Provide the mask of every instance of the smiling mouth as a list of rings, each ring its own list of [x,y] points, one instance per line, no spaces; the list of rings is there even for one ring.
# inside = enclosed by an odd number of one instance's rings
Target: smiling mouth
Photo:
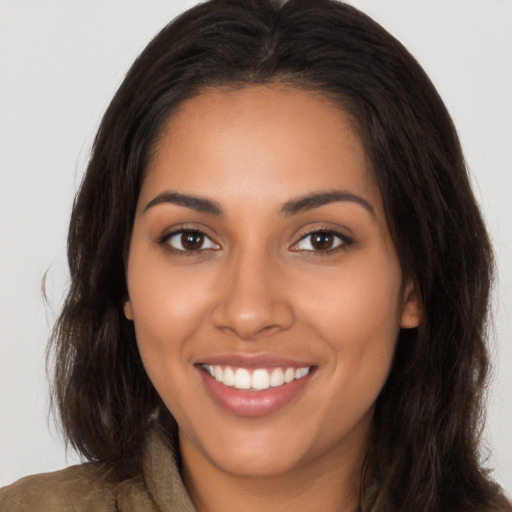
[[[201,364],[205,372],[218,382],[226,386],[240,390],[257,391],[262,391],[271,388],[277,388],[303,378],[311,371],[312,367],[308,366],[299,368],[291,367],[280,367],[268,369],[264,368],[258,368],[250,369],[237,367]]]

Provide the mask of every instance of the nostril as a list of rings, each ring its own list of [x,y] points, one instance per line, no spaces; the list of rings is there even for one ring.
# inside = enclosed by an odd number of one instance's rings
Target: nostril
[[[269,268],[261,269],[262,263],[251,258],[252,267],[249,267],[247,258],[244,260],[243,269],[241,263],[219,283],[217,302],[212,311],[212,320],[215,326],[225,332],[243,339],[250,339],[260,336],[266,336],[290,327],[293,323],[294,319],[292,304],[275,282],[271,283],[268,274]]]
[[[271,307],[265,308],[261,306],[250,311],[244,310],[228,305],[218,306],[214,312],[212,318],[216,327],[227,334],[239,337],[241,339],[248,340],[264,336],[268,336],[290,328],[294,321],[294,317],[291,308],[287,307],[275,305]]]

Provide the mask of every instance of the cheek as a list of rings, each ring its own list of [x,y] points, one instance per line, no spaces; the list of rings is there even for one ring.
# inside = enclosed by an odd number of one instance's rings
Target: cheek
[[[139,351],[147,372],[157,388],[158,375],[166,376],[166,380],[176,374],[191,357],[187,343],[201,327],[209,313],[208,297],[204,286],[199,286],[197,281],[204,281],[198,276],[194,277],[189,271],[181,269],[171,269],[163,257],[161,262],[153,260],[151,265],[141,265],[147,259],[133,251],[130,257],[128,276],[130,300]]]
[[[152,255],[146,256],[143,251],[138,252],[134,250],[130,257],[128,273],[129,293],[136,327],[142,332],[148,330],[158,332],[167,335],[169,331],[176,331],[176,329],[191,328],[203,308],[206,298],[205,287],[198,285],[205,278],[186,266],[182,268],[173,266],[166,260],[165,255]]]
[[[342,338],[354,340],[354,343],[365,345],[374,338],[395,340],[399,328],[401,313],[400,308],[401,272],[397,263],[381,258],[374,258],[347,267],[336,269],[307,287],[308,293],[302,306],[304,314],[316,319],[331,340]]]
[[[372,266],[366,262],[339,270],[323,281],[324,287],[310,287],[307,303],[303,304],[302,315],[313,329],[320,335],[328,349],[328,366],[334,380],[340,382],[339,388],[351,393],[351,399],[369,403],[375,399],[383,386],[389,372],[400,327],[400,314],[401,272],[397,262],[377,259]]]
[[[325,428],[330,436],[336,436],[341,431],[345,431],[365,418],[368,422],[373,414],[373,407],[388,377],[394,354],[399,329],[396,310],[396,297],[378,293],[370,286],[359,289],[359,293],[347,286],[337,302],[333,302],[327,319],[325,311],[318,311],[317,319],[323,318],[322,322],[316,324],[328,349],[328,358],[324,369],[327,374],[327,380],[333,385],[325,388],[326,400],[318,404],[325,419]],[[328,421],[333,415],[333,411],[342,411],[334,420]]]
[[[138,348],[145,369],[158,394],[179,423],[186,426],[190,410],[198,406],[190,402],[191,391],[190,386],[194,381],[190,373],[193,367],[189,364],[193,356],[190,340],[194,338],[201,325],[208,310],[204,298],[191,281],[181,273],[163,272],[154,266],[141,277],[139,273],[131,282],[130,295]]]

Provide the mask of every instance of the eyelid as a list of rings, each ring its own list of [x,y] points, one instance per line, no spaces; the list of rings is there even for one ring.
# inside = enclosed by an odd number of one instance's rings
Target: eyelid
[[[332,228],[322,227],[314,228],[301,235],[298,241],[293,244],[289,249],[295,252],[306,252],[321,255],[331,254],[338,251],[345,250],[353,244],[353,240],[346,235]],[[315,248],[307,249],[297,248],[298,245],[309,237],[318,233],[329,234],[339,239],[339,243],[333,247],[325,250],[313,249]]]
[[[214,239],[202,230],[194,227],[181,226],[181,227],[172,230],[162,235],[157,242],[159,245],[163,245],[168,250],[175,253],[188,256],[211,250],[218,250],[221,248],[219,244],[213,240]],[[204,239],[209,241],[212,246],[208,247],[202,247],[195,250],[191,249],[187,250],[186,248],[181,249],[173,246],[168,242],[174,237],[185,233],[191,233],[201,235]]]

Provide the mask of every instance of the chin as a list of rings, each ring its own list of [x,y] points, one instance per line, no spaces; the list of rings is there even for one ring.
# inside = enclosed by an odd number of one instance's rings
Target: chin
[[[187,446],[187,442],[180,437],[181,450],[189,451],[191,449],[200,453],[202,458],[208,459],[211,465],[228,474],[244,477],[258,477],[275,476],[287,473],[302,464],[302,459],[307,455],[302,453],[303,449],[298,441],[287,436],[288,442],[283,439],[281,432],[266,432],[262,431],[229,433],[231,434],[226,436],[215,436],[211,430],[205,443],[197,440],[192,442],[193,446]]]
[[[285,474],[293,470],[294,468],[299,466],[300,461],[296,457],[292,458],[285,458],[281,456],[278,457],[267,449],[267,453],[261,453],[256,456],[248,456],[237,453],[231,454],[227,458],[226,456],[216,463],[216,467],[224,472],[235,476],[251,478],[257,478],[274,477]],[[217,461],[211,460],[214,465]]]

